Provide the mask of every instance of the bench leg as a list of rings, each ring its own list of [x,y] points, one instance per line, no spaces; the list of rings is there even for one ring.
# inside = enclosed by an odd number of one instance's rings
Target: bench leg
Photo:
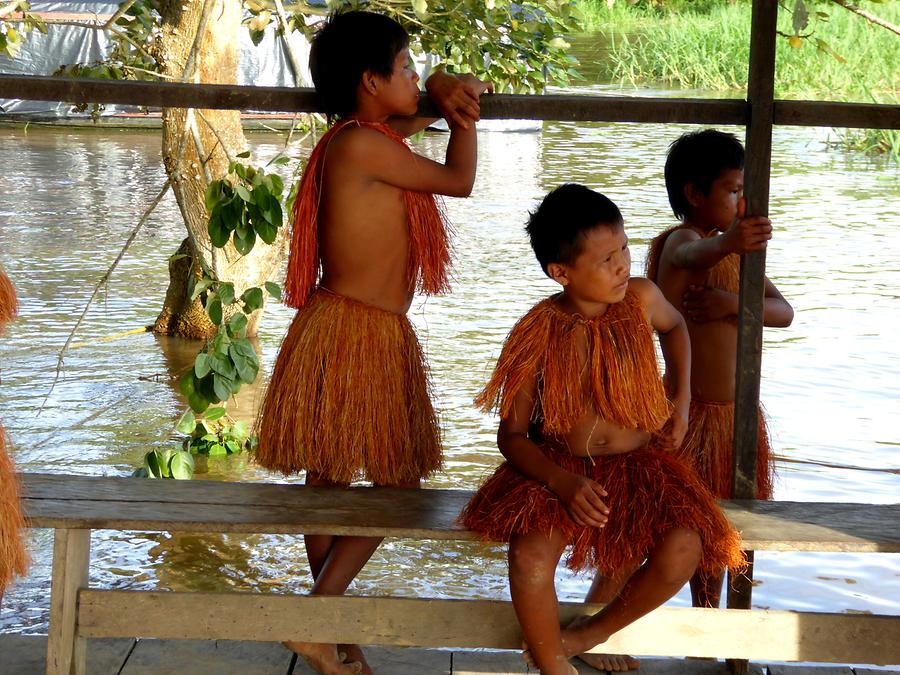
[[[78,589],[88,586],[88,570],[90,551],[90,530],[80,529],[56,529],[55,534],[52,567],[51,592],[51,604],[46,671],[48,675],[83,675],[85,671],[85,640],[77,635],[77,611]]]
[[[742,609],[749,610],[752,606],[752,588],[754,557],[754,551],[745,551],[748,563],[748,567],[745,573],[732,579],[730,573],[727,594],[727,609]],[[744,675],[749,672],[749,661],[745,659],[726,659],[726,663],[732,675]]]

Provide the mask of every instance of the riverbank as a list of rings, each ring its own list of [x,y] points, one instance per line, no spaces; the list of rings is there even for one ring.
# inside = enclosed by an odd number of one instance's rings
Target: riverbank
[[[720,92],[744,92],[747,86],[751,15],[750,1],[725,2],[674,0],[661,5],[629,4],[620,0],[611,6],[604,0],[578,0],[586,32],[597,35],[604,44],[603,58],[592,66],[600,80],[640,86],[664,84]],[[807,38],[792,43],[786,36],[794,34],[791,12],[781,10],[777,27],[783,35],[776,46],[775,98],[844,101],[891,104],[900,103],[900,79],[896,65],[900,62],[900,36],[838,6],[831,5],[810,10],[809,26],[799,32]],[[888,154],[900,163],[900,131],[839,130],[835,140],[848,149]],[[900,2],[874,4],[873,12],[895,24],[900,23]]]

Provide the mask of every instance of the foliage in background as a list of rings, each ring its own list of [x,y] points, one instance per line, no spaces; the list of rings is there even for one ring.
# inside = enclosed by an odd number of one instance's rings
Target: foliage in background
[[[751,15],[748,0],[731,3],[709,0],[671,0],[663,5],[616,2],[611,6],[604,0],[579,0],[586,26],[600,32],[608,46],[600,76],[629,84],[674,83],[686,88],[713,91],[744,91],[747,85]],[[837,7],[826,0],[815,3],[794,0],[779,12],[778,30],[783,39],[776,44],[775,96],[779,98],[890,103],[900,103],[900,79],[897,65],[900,61],[900,36]],[[857,139],[845,146],[885,152],[895,157],[900,153],[897,131],[838,131],[841,139]],[[900,2],[879,4],[879,15],[895,23],[900,22]]]
[[[412,50],[420,55],[429,56],[455,73],[470,72],[481,78],[493,81],[497,92],[542,92],[547,82],[561,85],[578,76],[576,59],[568,54],[569,45],[565,37],[581,29],[577,5],[569,0],[525,1],[494,0],[329,0],[326,8],[301,2],[290,5],[289,27],[311,37],[319,20],[329,11],[341,8],[365,9],[393,17],[406,28],[412,39]],[[250,31],[260,33],[272,18],[271,3],[264,0],[247,0],[244,4],[251,14],[247,20]]]
[[[0,8],[0,54],[10,58],[15,58],[20,50],[23,36],[29,33],[34,29],[44,34],[48,33],[46,26],[39,16],[28,13],[31,4],[26,0],[13,0]]]
[[[233,284],[217,280],[211,270],[203,269],[202,276],[193,279],[190,291],[192,300],[199,297],[210,319],[218,330],[216,336],[207,341],[195,358],[193,366],[180,380],[180,390],[190,406],[176,425],[176,431],[186,435],[179,450],[169,448],[147,452],[143,467],[133,475],[154,478],[190,479],[194,471],[194,455],[217,457],[254,449],[256,442],[245,423],[227,416],[227,402],[243,385],[255,382],[260,369],[256,349],[245,334],[250,315],[263,308],[265,293],[278,300],[282,292],[277,284],[267,281],[264,288],[250,287],[236,298]],[[246,152],[230,163],[228,174],[223,179],[210,182],[205,195],[209,215],[208,231],[213,245],[221,250],[231,241],[240,255],[248,255],[259,239],[267,245],[273,244],[285,220],[282,205],[283,181],[278,175],[242,163],[251,153]],[[289,162],[288,157],[278,156],[269,163],[279,165]]]

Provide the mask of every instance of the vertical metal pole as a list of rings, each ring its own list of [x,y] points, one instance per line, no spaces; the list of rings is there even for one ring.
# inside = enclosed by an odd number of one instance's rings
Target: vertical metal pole
[[[765,285],[765,251],[743,255],[741,263],[738,340],[737,350],[734,435],[733,499],[752,499],[756,497],[757,423],[761,370],[764,289]],[[777,0],[753,0],[752,12],[748,91],[749,121],[746,136],[745,188],[748,215],[768,216],[772,142]],[[752,597],[753,552],[747,552],[750,566],[746,575],[731,580],[728,591],[727,607],[737,609],[750,609]],[[730,660],[731,672],[744,673],[748,670],[747,660]]]

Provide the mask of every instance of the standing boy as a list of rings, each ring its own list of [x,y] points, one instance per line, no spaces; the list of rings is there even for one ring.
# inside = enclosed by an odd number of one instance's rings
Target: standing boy
[[[649,280],[630,277],[630,255],[621,213],[609,199],[583,186],[567,184],[548,194],[531,218],[527,228],[533,249],[545,273],[563,287],[561,292],[537,304],[511,329],[492,377],[476,402],[485,409],[499,408],[498,447],[507,461],[486,481],[462,513],[462,524],[490,540],[509,541],[510,594],[532,660],[544,675],[573,675],[577,672],[568,659],[590,649],[672,597],[699,567],[709,570],[743,565],[738,536],[698,478],[669,452],[679,445],[686,429],[690,386],[690,350],[684,320]],[[555,568],[566,545],[573,547],[566,564],[574,570],[591,570],[621,583],[641,563],[612,601],[595,616],[561,630],[554,582]],[[652,331],[658,331],[674,397],[671,410],[657,366]]]
[[[670,205],[682,224],[664,232],[651,242],[646,276],[657,283],[670,303],[679,308],[686,320],[692,349],[691,402],[688,431],[678,454],[696,469],[702,480],[718,498],[729,499],[732,493],[732,443],[734,407],[740,255],[765,249],[772,234],[772,223],[765,217],[745,217],[743,193],[744,148],[735,136],[714,130],[706,130],[683,135],[671,145],[665,167],[665,179]],[[772,461],[764,416],[758,411],[757,499],[772,499]],[[694,607],[718,607],[725,569],[710,574],[700,573],[690,580]],[[766,327],[785,327],[791,324],[794,311],[771,282],[766,278],[763,323]]]
[[[437,420],[430,401],[426,367],[416,335],[406,315],[415,291],[433,294],[448,290],[449,234],[433,195],[469,196],[475,176],[478,96],[491,86],[470,76],[461,80],[442,74],[431,77],[426,86],[436,105],[445,112],[451,131],[444,164],[412,153],[394,126],[409,134],[425,126],[425,120],[395,119],[416,114],[419,96],[418,77],[411,65],[407,33],[397,22],[377,14],[355,11],[334,15],[313,39],[310,65],[317,93],[328,117],[339,120],[315,147],[301,181],[293,212],[293,235],[284,300],[298,310],[279,353],[261,411],[258,464],[288,474],[306,470],[306,485],[345,486],[361,477],[378,485],[413,487],[441,466],[441,450]],[[317,535],[304,537],[316,594],[341,595],[380,543],[376,538]],[[371,673],[358,646],[292,642],[287,644],[321,673]]]

